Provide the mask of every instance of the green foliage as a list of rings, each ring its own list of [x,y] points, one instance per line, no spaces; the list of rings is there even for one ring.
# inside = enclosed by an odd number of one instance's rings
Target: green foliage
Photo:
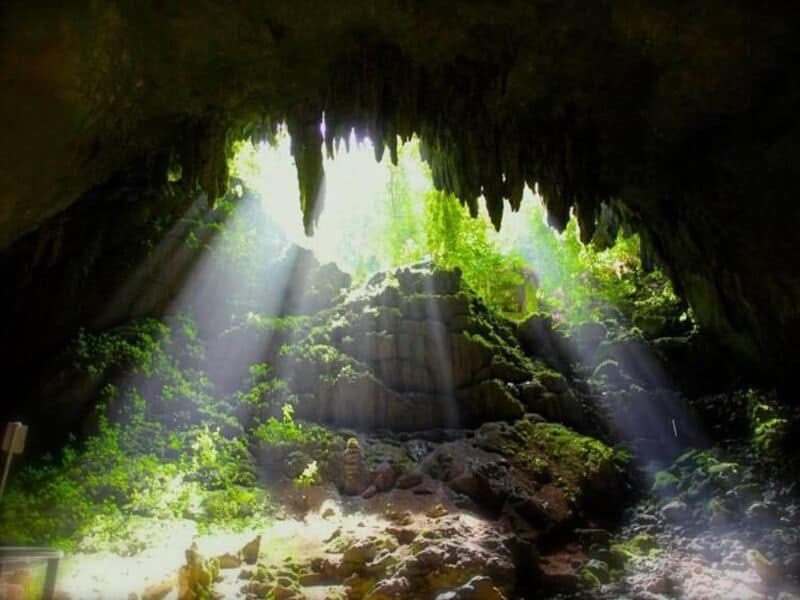
[[[671,497],[676,494],[681,482],[675,475],[667,471],[661,470],[656,473],[651,489],[653,493],[663,497]]]
[[[71,550],[80,539],[88,536],[108,543],[125,532],[119,525],[132,515],[160,518],[195,517],[210,525],[249,515],[258,504],[264,513],[265,493],[255,487],[255,468],[243,430],[234,414],[234,405],[213,397],[208,376],[196,365],[206,354],[191,318],[184,314],[170,325],[150,319],[103,333],[81,332],[74,345],[73,369],[80,375],[91,377],[100,384],[94,434],[81,441],[73,438],[58,458],[49,457],[14,474],[0,508],[0,529],[3,543],[52,544]]]
[[[53,543],[62,547],[71,548],[76,540],[91,527],[97,518],[119,515],[123,507],[146,501],[148,497],[158,493],[158,486],[176,474],[174,466],[163,465],[155,455],[130,455],[121,448],[123,435],[120,427],[111,425],[101,417],[98,434],[89,438],[82,449],[74,441],[65,448],[60,461],[48,459],[38,466],[26,468],[14,479],[0,508],[0,520],[5,539],[20,543]]]
[[[301,474],[294,479],[294,483],[296,487],[309,487],[320,484],[321,478],[318,462],[315,460],[311,460]]]
[[[420,236],[424,207],[415,198],[413,189],[409,184],[406,169],[409,161],[414,158],[409,151],[402,149],[399,166],[389,170],[387,213],[384,229],[384,235],[379,239],[387,262],[371,261],[372,264],[378,263],[381,268],[400,265],[419,260],[424,252],[424,247]],[[362,278],[370,273],[362,268],[357,273]]]
[[[153,374],[157,360],[156,354],[162,341],[169,342],[170,329],[163,323],[154,319],[147,319],[124,326],[114,331],[95,334],[80,330],[74,348],[75,367],[89,375],[96,376],[105,374],[108,370],[115,367],[136,373]]]
[[[269,508],[270,499],[266,490],[253,486],[227,485],[222,488],[203,495],[201,503],[202,514],[201,529],[208,530],[221,524],[235,528],[253,525],[253,517]]]
[[[266,422],[257,427],[253,432],[255,439],[265,445],[272,446],[287,446],[304,445],[316,439],[320,432],[324,431],[321,427],[304,425],[294,420],[294,409],[292,405],[286,403],[282,409],[282,419],[278,420],[274,417],[269,418]]]
[[[318,425],[299,422],[294,419],[294,410],[293,405],[287,404],[283,406],[281,420],[273,417],[253,429],[252,435],[258,449],[261,462],[272,475],[290,475],[297,485],[311,485],[329,474],[332,458],[338,451],[341,445],[341,440],[324,427]],[[302,462],[299,472],[287,473],[287,468],[291,470],[292,457],[302,457]]]
[[[582,245],[576,219],[570,219],[563,234],[558,234],[547,225],[545,210],[541,203],[531,202],[522,209],[528,229],[524,232],[514,232],[511,243],[538,274],[540,298],[559,318],[574,325],[588,320],[602,320],[612,308],[631,318],[636,313],[646,315],[655,314],[670,317],[687,309],[675,294],[666,276],[658,270],[648,273],[643,270],[640,258],[640,241],[637,235],[625,236],[621,232],[612,248],[599,251],[592,245]]]
[[[64,449],[60,460],[49,459],[23,470],[14,478],[0,507],[3,541],[28,544],[48,543],[67,549],[74,549],[76,543],[88,534],[110,540],[121,536],[117,526],[132,515],[160,518],[196,517],[206,525],[231,525],[230,519],[249,516],[258,505],[264,511],[267,500],[263,491],[256,487],[252,462],[242,440],[224,438],[216,431],[203,426],[179,435],[190,444],[188,448],[163,435],[152,443],[152,447],[161,446],[159,452],[145,453],[125,450],[126,439],[130,437],[130,425],[111,424],[101,416],[98,434],[90,437],[81,445],[74,441]],[[180,450],[174,460],[169,460],[169,449]]]
[[[746,409],[754,448],[763,458],[780,458],[781,451],[787,448],[791,441],[791,429],[788,410],[786,406],[781,404],[775,393],[764,393],[757,390],[749,389],[744,392]]]
[[[98,333],[80,332],[76,341],[74,367],[76,373],[91,377],[99,384],[111,419],[129,424],[129,433],[125,438],[126,450],[146,451],[157,437],[154,428],[167,428],[203,421],[225,428],[236,428],[236,422],[228,416],[228,412],[212,394],[213,385],[207,374],[196,366],[205,356],[205,349],[199,338],[192,318],[188,315],[180,315],[171,326],[154,319],[147,319],[105,332]]]
[[[251,365],[249,381],[245,390],[236,391],[236,395],[240,404],[249,406],[256,410],[256,416],[262,416],[271,412],[275,409],[288,403],[292,404],[296,403],[296,398],[289,388],[287,381],[274,375],[270,366],[264,363]]]
[[[302,330],[308,326],[311,320],[311,316],[290,315],[278,317],[260,314],[252,312],[247,312],[241,320],[240,326],[245,326],[252,327],[260,331],[276,334],[280,334],[293,333]]]
[[[663,552],[659,547],[657,539],[653,536],[647,533],[638,533],[630,538],[611,545],[610,550],[612,554],[622,559],[623,562],[642,557],[655,557]]]
[[[521,255],[515,250],[504,251],[496,240],[491,239],[493,230],[486,218],[473,219],[455,197],[432,191],[425,198],[425,238],[427,254],[440,266],[446,268],[460,267],[466,284],[476,291],[490,308],[511,315],[522,315],[535,311],[537,307],[534,285],[526,278],[527,267]]]
[[[192,429],[190,435],[193,434],[194,439],[190,444],[191,453],[186,470],[190,474],[189,479],[200,481],[207,488],[215,489],[223,488],[232,484],[247,485],[252,485],[255,480],[254,472],[249,468],[249,452],[245,441],[242,437],[234,438],[229,438],[222,436],[219,429],[210,430],[207,424],[197,429]]]

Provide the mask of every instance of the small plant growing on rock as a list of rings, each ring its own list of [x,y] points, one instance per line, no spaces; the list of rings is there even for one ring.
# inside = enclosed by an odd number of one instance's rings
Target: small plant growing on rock
[[[321,481],[318,462],[316,460],[312,460],[298,477],[295,478],[294,483],[295,487],[306,488],[319,484]]]

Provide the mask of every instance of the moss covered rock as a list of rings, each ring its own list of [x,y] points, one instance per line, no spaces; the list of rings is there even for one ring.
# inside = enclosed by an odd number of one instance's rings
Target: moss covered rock
[[[359,428],[386,428],[396,430],[414,430],[479,424],[488,420],[514,420],[538,406],[531,391],[535,387],[543,398],[572,397],[566,378],[524,354],[512,325],[489,310],[462,282],[459,270],[443,270],[427,263],[376,275],[362,289],[354,290],[338,305],[315,318],[306,337],[283,349],[283,358],[290,387],[301,397],[297,413],[304,418]],[[523,387],[528,391],[521,397]]]
[[[521,527],[529,527],[541,532],[547,532],[576,519],[590,515],[599,520],[615,515],[622,506],[625,487],[620,458],[613,449],[594,439],[579,434],[561,425],[541,422],[525,418],[512,425],[500,422],[485,424],[476,431],[474,438],[442,444],[424,460],[423,469],[431,476],[447,483],[451,488],[470,497],[481,508],[495,514],[506,513],[519,522]]]

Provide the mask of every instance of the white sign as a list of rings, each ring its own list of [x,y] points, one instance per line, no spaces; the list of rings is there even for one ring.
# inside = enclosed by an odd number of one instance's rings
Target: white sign
[[[19,422],[11,422],[6,425],[5,433],[3,439],[2,450],[9,454],[21,454],[24,448],[27,434],[27,426]]]

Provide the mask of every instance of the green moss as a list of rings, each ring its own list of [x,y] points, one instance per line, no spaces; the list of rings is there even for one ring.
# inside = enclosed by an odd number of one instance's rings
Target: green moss
[[[615,450],[596,439],[581,435],[562,425],[551,423],[535,423],[527,419],[521,419],[514,424],[514,435],[493,436],[488,443],[484,443],[485,449],[498,452],[508,457],[512,463],[536,480],[545,482],[552,480],[558,484],[573,503],[581,503],[585,494],[606,486],[611,489],[619,482],[621,471]]]
[[[575,493],[579,492],[582,482],[599,476],[613,464],[613,450],[598,440],[579,434],[562,425],[550,423],[536,423],[533,428],[532,434],[527,441],[527,449],[541,452],[550,462],[550,469],[556,478],[562,482],[567,490]]]

